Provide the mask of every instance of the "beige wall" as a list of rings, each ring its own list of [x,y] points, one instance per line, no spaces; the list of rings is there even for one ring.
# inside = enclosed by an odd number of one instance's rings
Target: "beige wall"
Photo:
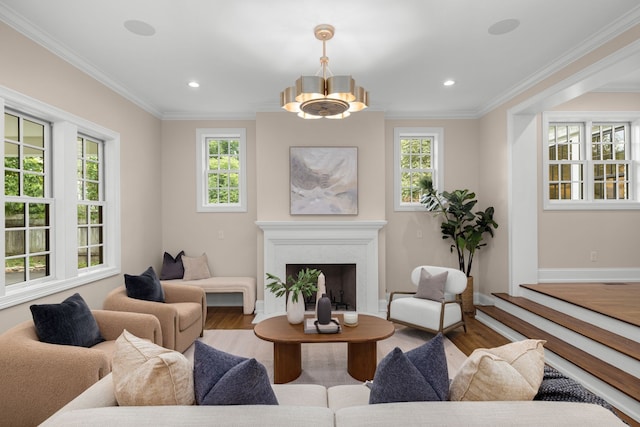
[[[348,120],[301,120],[294,114],[279,112],[277,113],[259,113],[256,118],[257,146],[257,196],[258,220],[264,221],[275,220],[373,220],[385,219],[384,176],[383,172],[385,165],[384,114],[379,112],[363,112],[352,115]],[[290,215],[289,196],[290,192],[289,177],[289,150],[290,146],[353,146],[358,148],[358,214],[354,216]]]
[[[256,138],[254,121],[164,121],[162,125],[162,147],[161,176],[162,202],[159,213],[162,218],[162,246],[157,252],[159,260],[165,250],[174,256],[182,249],[187,256],[198,256],[206,252],[211,273],[218,276],[256,276],[256,246],[257,232],[255,223],[256,217]],[[196,212],[196,132],[198,128],[246,128],[247,161],[248,211],[241,213],[224,213]],[[221,232],[223,239],[218,238]]]
[[[266,221],[371,220],[385,219],[385,170],[384,114],[379,112],[363,112],[352,115],[348,120],[302,120],[290,113],[279,112],[277,113],[258,113],[256,118],[257,152],[257,198],[258,220]],[[353,146],[358,148],[358,214],[345,216],[309,215],[290,215],[289,150],[290,146]],[[258,300],[263,298],[262,288],[264,275],[263,266],[263,242],[261,231],[257,240],[258,260]],[[380,287],[382,295],[384,289],[385,265],[385,229],[380,232]]]
[[[160,211],[161,207],[160,175],[160,121],[41,47],[17,33],[3,23],[0,23],[0,55],[3,59],[0,74],[1,85],[86,119],[120,134],[121,142],[122,272],[138,274],[158,260],[158,253],[161,243]],[[78,291],[92,308],[100,308],[107,292],[122,283],[122,275],[114,277],[23,304],[0,310],[0,333],[19,322],[31,318],[29,306],[34,303],[56,303]]]
[[[303,121],[289,113],[258,113],[255,122],[209,121],[165,121],[162,126],[163,156],[163,204],[163,248],[173,254],[184,248],[189,256],[207,252],[210,266],[216,275],[255,275],[261,285],[263,276],[262,234],[254,221],[311,220],[371,220],[386,219],[388,223],[380,234],[380,294],[406,288],[411,269],[417,265],[430,263],[455,266],[456,260],[449,250],[449,245],[441,239],[438,219],[424,212],[394,212],[393,207],[393,127],[443,127],[445,135],[445,188],[472,188],[477,183],[479,166],[476,160],[479,153],[478,120],[403,120],[385,121],[382,113],[363,112],[342,121]],[[359,214],[354,216],[321,216],[289,215],[289,150],[290,146],[358,146]],[[198,127],[247,127],[248,153],[249,213],[195,213],[195,132]],[[218,240],[218,230],[224,230],[225,240]],[[417,230],[422,230],[423,238],[417,238]],[[262,299],[262,290],[259,285],[258,298]]]
[[[481,146],[479,131],[479,120],[461,119],[459,120],[386,120],[385,125],[385,152],[386,162],[385,178],[387,232],[386,237],[387,267],[386,274],[387,292],[411,289],[410,276],[412,269],[419,265],[440,265],[458,268],[457,256],[449,251],[450,240],[443,240],[440,229],[441,217],[436,217],[422,209],[415,211],[394,211],[394,157],[393,153],[394,143],[394,127],[436,127],[444,129],[444,189],[450,191],[457,189],[468,189],[475,192],[480,197],[478,182],[480,166],[478,159]],[[474,273],[477,277],[477,262],[484,254],[478,252],[474,261]],[[489,206],[484,199],[479,198],[478,207],[483,209]],[[423,236],[418,238],[418,231]]]
[[[0,23],[0,54],[4,59],[0,73],[0,84],[121,133],[122,272],[135,274],[152,265],[159,270],[163,250],[173,253],[183,249],[190,255],[209,254],[209,266],[217,275],[253,275],[262,286],[262,236],[255,224],[255,220],[388,220],[380,239],[380,293],[404,288],[411,267],[423,263],[456,264],[439,234],[439,222],[423,212],[394,212],[393,207],[393,127],[436,126],[445,128],[445,189],[468,187],[476,191],[480,207],[494,206],[499,227],[494,238],[477,254],[475,271],[477,290],[485,294],[508,291],[509,270],[508,161],[507,111],[511,108],[599,60],[640,37],[639,25],[477,120],[385,120],[382,112],[364,111],[342,121],[304,121],[288,113],[258,113],[254,121],[160,121],[41,47]],[[359,215],[349,217],[289,216],[289,146],[358,146],[359,194]],[[195,129],[199,127],[243,127],[247,129],[248,157],[248,213],[195,213]],[[601,254],[597,267],[638,266],[628,241],[639,239],[637,233],[622,243],[609,237],[618,234],[627,237],[630,231],[638,233],[636,212],[602,213],[614,219],[616,231],[586,236],[565,231],[576,221],[588,225],[591,220],[583,219],[581,214],[545,214],[540,220],[541,267],[585,267],[580,254],[574,259],[557,256],[577,244],[595,247]],[[29,304],[58,302],[75,291],[80,292],[93,308],[99,308],[107,292],[123,282],[119,276],[0,311],[0,331],[30,317]],[[564,106],[569,109],[588,108],[594,102],[601,108],[617,109],[623,101],[627,109],[637,110],[638,95],[612,98],[603,93],[584,97]],[[223,231],[224,239],[218,239],[218,231]],[[424,237],[416,237],[419,228]]]
[[[570,64],[529,89],[494,109],[480,118],[481,148],[479,155],[483,165],[479,175],[480,195],[486,203],[496,208],[496,220],[501,227],[488,247],[483,249],[479,267],[482,284],[476,290],[487,296],[494,292],[508,292],[510,284],[510,241],[514,224],[520,224],[520,218],[509,217],[509,184],[511,177],[509,167],[513,167],[515,174],[519,173],[517,165],[510,165],[510,157],[508,118],[510,109],[518,109],[532,98],[537,100],[530,108],[533,112],[540,112],[566,102],[585,92],[584,88],[580,83],[570,86],[562,86],[564,81],[619,50],[640,39],[640,25],[636,25],[624,33]],[[633,261],[634,252],[626,243],[599,235],[591,237],[581,235],[573,242],[569,241],[580,234],[575,232],[570,238],[564,233],[568,224],[581,220],[583,213],[566,214],[561,221],[548,227],[549,221],[545,217],[543,230],[538,230],[537,254],[544,260],[538,262],[538,267],[552,267],[547,252],[556,250],[556,245],[561,246],[566,253],[554,258],[558,263],[552,266],[565,268],[578,267],[602,268],[629,267],[638,267],[637,255]],[[580,260],[567,257],[567,250],[575,252],[575,245],[585,244],[585,237],[590,242],[597,242],[597,248],[603,248],[602,258],[595,267],[592,263],[585,265],[583,254],[577,256]],[[621,230],[625,230],[621,235],[626,236],[630,230],[637,234],[638,211],[612,213]],[[617,101],[610,98],[596,108],[617,109]],[[577,102],[584,109],[585,101],[577,99],[574,103],[567,103],[566,108],[578,108]],[[549,91],[555,84],[564,87],[563,93],[558,94]],[[589,94],[584,99],[596,96],[603,100],[608,97],[604,94]],[[539,194],[533,193],[539,208],[541,201]],[[617,254],[622,251],[626,252],[621,263]],[[624,107],[630,106],[629,100],[625,98]],[[537,138],[529,143],[534,144],[539,143]],[[559,241],[557,232],[561,234],[563,241]],[[637,98],[633,95],[627,95],[632,100]],[[537,161],[534,155],[530,161]],[[637,236],[627,241],[637,240]]]
[[[640,213],[636,211],[544,211],[540,204],[539,215],[539,264],[541,268],[640,268],[640,258],[637,253],[637,243],[640,239]],[[553,109],[557,111],[640,111],[640,93],[588,93]],[[589,259],[591,251],[597,251],[597,261],[593,262]],[[538,162],[540,171],[542,169],[542,151],[540,150]],[[539,184],[542,191],[543,176],[540,176]]]
[[[482,164],[478,177],[478,197],[487,206],[493,206],[495,210],[494,219],[499,226],[495,231],[495,238],[486,240],[488,246],[481,248],[477,266],[480,281],[474,278],[475,291],[487,295],[493,292],[507,292],[509,284],[509,261],[508,257],[510,228],[508,212],[508,168],[507,126],[506,115],[502,109],[485,115],[479,122],[481,145],[478,155],[478,162]]]

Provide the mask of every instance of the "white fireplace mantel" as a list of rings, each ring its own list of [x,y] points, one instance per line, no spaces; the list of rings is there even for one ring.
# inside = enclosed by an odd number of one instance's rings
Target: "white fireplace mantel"
[[[385,303],[379,300],[378,257],[378,232],[387,223],[383,219],[373,221],[256,221],[257,226],[262,229],[264,234],[264,271],[282,278],[286,277],[286,264],[340,264],[347,263],[356,265],[356,308],[358,312],[380,315]],[[279,298],[265,289],[263,301],[256,301],[257,316],[269,316],[285,313],[285,302],[283,297]]]

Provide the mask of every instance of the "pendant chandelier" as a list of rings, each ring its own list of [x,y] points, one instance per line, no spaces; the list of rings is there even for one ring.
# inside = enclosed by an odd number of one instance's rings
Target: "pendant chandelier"
[[[299,117],[306,119],[317,119],[321,118],[338,119],[346,118],[353,112],[360,111],[368,107],[368,92],[363,88],[356,85],[354,79],[350,76],[334,76],[329,69],[328,65],[329,59],[326,55],[326,42],[333,37],[335,30],[333,26],[326,24],[315,26],[314,33],[316,38],[322,41],[323,47],[323,54],[320,59],[321,69],[313,76],[302,76],[296,81],[295,85],[287,88],[281,92],[281,107],[287,111],[297,113]]]

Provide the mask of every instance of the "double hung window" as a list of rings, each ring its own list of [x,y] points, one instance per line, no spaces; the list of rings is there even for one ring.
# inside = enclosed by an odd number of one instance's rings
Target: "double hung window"
[[[49,276],[51,271],[51,213],[53,202],[50,196],[51,175],[49,170],[50,136],[50,127],[48,123],[14,112],[4,112],[4,176],[5,254],[5,286],[38,280]]]
[[[245,212],[247,208],[246,181],[246,129],[230,129],[215,128],[211,129],[197,129],[197,212]]]
[[[4,225],[4,238],[0,242],[0,247],[3,254],[4,274],[0,283],[0,309],[118,274],[120,270],[119,159],[119,135],[98,125],[7,89],[0,88],[0,107],[3,112],[0,129],[3,140],[0,151],[4,160],[2,212],[0,220]]]
[[[396,211],[425,209],[420,203],[422,192],[419,183],[424,177],[431,178],[435,189],[442,191],[443,187],[443,128],[394,128],[394,207]]]
[[[78,201],[77,211],[78,227],[78,269],[87,268],[103,264],[104,260],[103,250],[104,246],[103,232],[104,226],[104,198],[102,181],[103,159],[103,142],[80,134],[77,139],[77,145],[78,159],[77,163],[78,185],[77,191]]]
[[[639,158],[638,151],[638,124],[633,117],[625,117],[626,120],[611,120],[618,117],[602,113],[592,113],[587,116],[581,113],[580,117],[564,118],[557,114],[546,114],[544,120],[544,148],[543,152],[545,209],[613,209],[638,207],[638,181],[637,166]]]

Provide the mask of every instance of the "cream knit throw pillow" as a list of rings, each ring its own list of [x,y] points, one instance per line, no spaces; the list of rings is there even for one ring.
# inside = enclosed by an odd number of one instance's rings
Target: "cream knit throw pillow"
[[[543,346],[546,341],[529,339],[512,343],[492,349],[476,349],[466,360],[453,380],[450,387],[450,400],[455,401],[465,400],[470,401],[532,400],[539,388],[544,374],[544,350]]]
[[[191,405],[195,403],[193,375],[193,365],[184,355],[176,351],[167,349],[137,337],[125,330],[116,341],[116,349],[112,363],[112,372],[115,394],[118,404],[122,406],[167,405]]]

